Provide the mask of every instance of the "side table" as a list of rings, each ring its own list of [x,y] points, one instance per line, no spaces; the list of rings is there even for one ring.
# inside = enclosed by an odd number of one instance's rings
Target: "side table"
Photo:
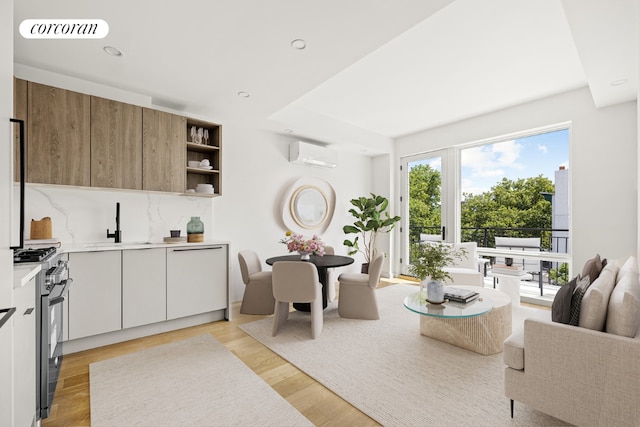
[[[498,289],[509,295],[512,301],[512,305],[515,307],[520,306],[520,280],[531,280],[533,276],[529,273],[517,274],[513,274],[489,272],[488,276],[498,278]]]

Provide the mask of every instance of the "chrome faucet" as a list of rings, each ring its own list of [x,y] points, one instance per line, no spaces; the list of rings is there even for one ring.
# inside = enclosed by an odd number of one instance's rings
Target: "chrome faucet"
[[[115,243],[121,243],[122,233],[120,229],[120,204],[118,201],[116,204],[116,229],[114,233],[110,233],[108,228],[107,231],[107,238],[115,238]]]

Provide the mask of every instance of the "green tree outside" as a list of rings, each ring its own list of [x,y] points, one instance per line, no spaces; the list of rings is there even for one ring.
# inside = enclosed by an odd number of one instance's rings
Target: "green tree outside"
[[[496,229],[529,228],[552,228],[552,207],[550,202],[545,199],[544,194],[556,191],[553,182],[542,175],[538,176],[513,180],[504,178],[486,192],[479,194],[464,193],[461,212],[462,241],[475,241],[484,247],[485,243],[484,227],[488,229],[486,245],[492,247],[495,243]],[[427,165],[416,165],[409,171],[409,213],[411,234],[410,241],[415,242],[419,241],[420,227],[439,227],[441,223],[441,197],[440,190],[442,179],[439,171]],[[551,249],[551,234],[540,236],[539,232],[528,233],[517,230],[512,232],[504,231],[497,231],[500,236],[523,237],[541,237],[541,247]],[[558,271],[552,270],[550,274],[559,285],[566,283],[567,275],[565,264]]]

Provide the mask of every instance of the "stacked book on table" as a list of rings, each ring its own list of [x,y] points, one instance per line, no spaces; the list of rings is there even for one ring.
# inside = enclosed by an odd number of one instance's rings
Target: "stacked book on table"
[[[519,276],[527,274],[524,270],[522,266],[508,266],[504,264],[496,264],[491,269],[492,273],[497,274],[503,274],[508,275]]]
[[[444,286],[444,297],[450,301],[456,302],[467,303],[476,299],[479,297],[479,293],[472,290],[465,289],[448,286]]]

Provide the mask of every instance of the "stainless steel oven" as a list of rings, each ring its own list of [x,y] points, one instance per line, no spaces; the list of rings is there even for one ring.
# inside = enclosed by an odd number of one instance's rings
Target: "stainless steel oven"
[[[63,304],[72,280],[68,276],[68,266],[62,255],[56,253],[56,248],[26,249],[15,249],[14,254],[14,263],[41,263],[41,270],[36,277],[36,371],[37,385],[36,412],[39,419],[47,418],[50,412],[63,357],[63,329],[64,325]]]
[[[42,281],[40,289],[40,307],[39,311],[40,317],[39,322],[40,328],[38,357],[39,363],[39,374],[38,409],[40,418],[48,418],[50,411],[63,359],[63,304],[72,281],[68,276],[68,265],[66,260],[62,260],[60,256],[54,256],[43,267]]]

